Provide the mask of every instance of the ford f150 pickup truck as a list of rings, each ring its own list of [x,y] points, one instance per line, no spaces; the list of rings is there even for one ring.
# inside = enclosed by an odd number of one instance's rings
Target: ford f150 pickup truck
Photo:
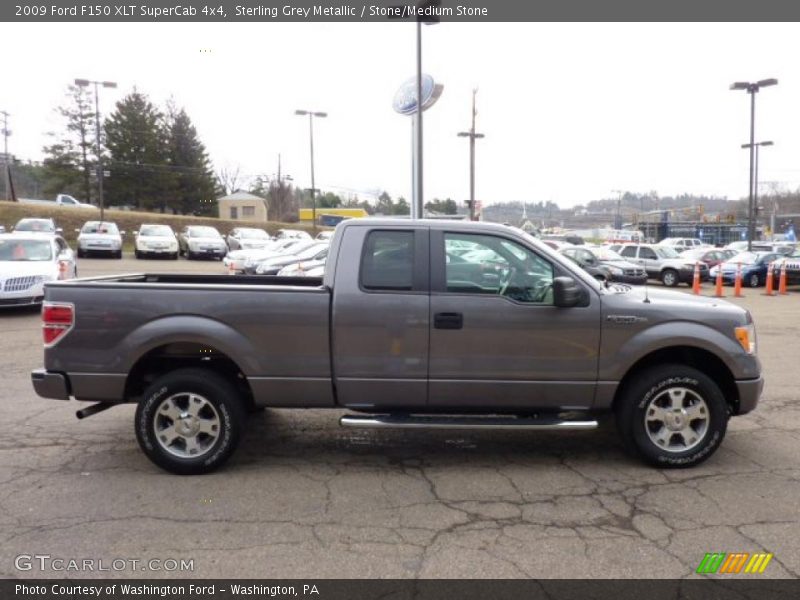
[[[339,423],[352,427],[503,429],[589,429],[597,426],[597,415],[613,412],[624,445],[651,464],[666,467],[694,466],[709,457],[722,443],[729,417],[754,410],[763,386],[753,321],[748,311],[719,299],[598,282],[568,260],[520,230],[500,225],[462,222],[353,219],[337,226],[323,278],[142,274],[47,283],[43,309],[44,369],[32,372],[33,387],[41,397],[96,402],[77,412],[81,418],[121,403],[136,403],[135,432],[142,450],[157,465],[176,474],[200,474],[221,466],[235,450],[250,412],[265,407],[349,409]]]

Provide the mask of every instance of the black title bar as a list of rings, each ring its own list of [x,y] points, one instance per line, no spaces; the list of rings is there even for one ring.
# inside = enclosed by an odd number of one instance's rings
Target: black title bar
[[[3,0],[0,4],[0,21],[15,22],[270,22],[378,22],[410,20],[453,22],[523,22],[584,21],[608,22],[615,21],[751,22],[800,21],[800,3],[782,0],[641,0],[449,0],[421,2],[417,0],[352,0],[348,1],[268,0],[147,0],[143,1],[73,0],[32,1],[28,0]]]

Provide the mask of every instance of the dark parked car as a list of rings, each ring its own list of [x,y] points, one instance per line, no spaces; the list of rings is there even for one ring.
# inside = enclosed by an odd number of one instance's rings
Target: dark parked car
[[[698,261],[704,263],[711,268],[727,260],[737,253],[730,253],[722,249],[703,247],[696,248],[687,250],[680,253],[680,258],[686,258],[692,261]]]
[[[743,252],[718,266],[711,269],[710,274],[712,280],[716,279],[718,270],[722,269],[723,282],[727,284],[734,284],[738,265],[741,265],[742,281],[745,286],[757,287],[765,284],[767,279],[768,264],[784,257],[784,255],[776,252],[768,252],[758,251],[756,252]]]
[[[618,254],[605,247],[587,247],[569,247],[561,249],[561,253],[574,261],[591,275],[596,278],[608,281],[640,285],[647,282],[647,274],[645,269],[626,260]]]

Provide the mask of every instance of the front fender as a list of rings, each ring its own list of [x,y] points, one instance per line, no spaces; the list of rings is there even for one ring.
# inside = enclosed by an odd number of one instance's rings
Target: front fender
[[[690,321],[672,321],[651,326],[638,332],[619,344],[613,343],[613,332],[604,333],[599,366],[599,381],[619,382],[634,364],[646,356],[656,351],[673,347],[692,347],[708,351],[718,357],[728,368],[736,379],[754,379],[760,377],[760,366],[757,358],[744,352],[739,343],[711,327],[704,324]]]

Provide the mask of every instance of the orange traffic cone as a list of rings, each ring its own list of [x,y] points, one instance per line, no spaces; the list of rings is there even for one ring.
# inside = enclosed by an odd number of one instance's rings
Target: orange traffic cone
[[[774,267],[771,261],[768,266],[766,282],[766,286],[765,295],[769,296],[773,296],[774,274]]]
[[[720,298],[724,297],[723,290],[723,283],[722,270],[721,265],[717,271],[715,290],[714,297]]]
[[[700,263],[696,262],[694,269],[693,276],[693,280],[692,289],[694,294],[698,296],[701,292],[700,271]]]
[[[781,266],[778,293],[781,295],[788,295],[787,288],[787,283],[786,264],[785,260]]]
[[[742,276],[741,263],[737,263],[737,268],[735,277],[734,290],[734,297],[743,297],[741,290],[742,286]]]

